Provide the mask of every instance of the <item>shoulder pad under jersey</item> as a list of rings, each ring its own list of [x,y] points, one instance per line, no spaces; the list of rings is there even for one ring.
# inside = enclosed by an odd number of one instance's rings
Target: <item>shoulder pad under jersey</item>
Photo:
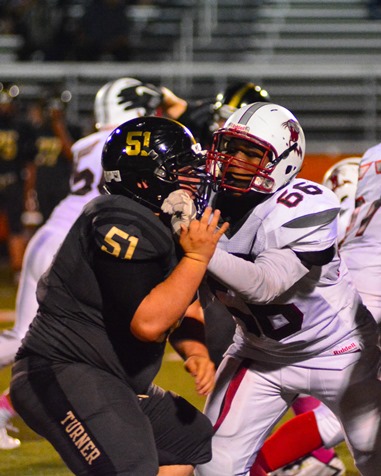
[[[97,247],[102,251],[110,254],[119,259],[130,260],[149,260],[158,259],[174,253],[174,242],[170,231],[152,211],[128,198],[120,195],[106,195],[94,198],[84,209],[85,213],[91,218],[91,225]]]
[[[335,194],[327,188],[309,180],[301,179],[295,179],[282,189],[278,191],[268,200],[258,207],[255,212],[257,216],[261,218],[264,231],[274,246],[281,248],[287,246],[299,251],[310,251],[324,249],[330,246],[335,242],[337,234],[337,219],[340,209],[340,204]]]

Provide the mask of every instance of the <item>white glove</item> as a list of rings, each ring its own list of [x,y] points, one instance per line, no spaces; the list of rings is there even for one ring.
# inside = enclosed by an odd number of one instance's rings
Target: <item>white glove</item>
[[[194,202],[186,191],[180,189],[170,193],[164,201],[161,206],[162,211],[167,214],[172,215],[171,222],[172,229],[175,234],[180,235],[181,229],[181,223],[188,227],[191,221],[196,218],[197,212]]]

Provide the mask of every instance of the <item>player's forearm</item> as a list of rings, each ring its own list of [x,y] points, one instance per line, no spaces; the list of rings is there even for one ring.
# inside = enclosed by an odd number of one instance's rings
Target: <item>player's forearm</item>
[[[149,341],[156,341],[182,318],[193,299],[206,271],[207,266],[206,262],[195,260],[184,256],[167,279],[155,287],[143,300],[135,313],[131,323],[131,330],[138,339]]]
[[[166,116],[173,119],[177,119],[184,113],[187,108],[187,101],[177,96],[171,91],[167,88],[163,87],[161,89],[163,94],[163,98],[162,105],[163,111]]]
[[[226,286],[234,291],[241,296],[243,300],[247,302],[268,303],[287,290],[307,273],[308,269],[304,266],[295,254],[291,249],[285,249],[279,250],[275,249],[269,250],[259,255],[254,263],[235,256],[217,248],[208,266],[208,272]]]
[[[178,327],[173,330],[169,337],[170,342],[173,347],[184,360],[193,355],[203,356],[209,359],[209,354],[205,344],[205,333],[203,313],[201,306],[198,300],[195,300],[188,308],[185,316]]]
[[[174,342],[170,340],[172,346],[181,357],[182,357],[185,362],[189,357],[193,356],[197,356],[204,357],[210,359],[208,351],[205,345],[200,342],[193,340],[183,340]]]

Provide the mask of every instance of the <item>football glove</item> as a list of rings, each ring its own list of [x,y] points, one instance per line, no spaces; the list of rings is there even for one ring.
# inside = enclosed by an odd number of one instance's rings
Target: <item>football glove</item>
[[[171,224],[174,235],[180,235],[181,229],[181,223],[188,227],[191,221],[196,218],[197,212],[194,202],[186,191],[180,189],[170,193],[166,199],[162,202],[161,208],[164,213],[171,215]]]

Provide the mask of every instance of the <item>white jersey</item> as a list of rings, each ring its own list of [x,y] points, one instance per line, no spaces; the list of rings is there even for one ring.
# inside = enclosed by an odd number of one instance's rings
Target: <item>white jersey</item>
[[[349,226],[340,250],[341,255],[349,269],[354,282],[364,302],[372,313],[377,322],[381,324],[381,193],[381,143],[366,152],[360,164],[360,172],[356,195],[356,207],[353,212]]]
[[[79,140],[72,146],[73,158],[73,171],[70,180],[70,192],[68,196],[57,205],[47,222],[48,226],[64,230],[65,236],[69,229],[81,212],[84,205],[101,193],[103,182],[103,173],[101,165],[101,157],[103,146],[110,132],[109,130],[106,131],[99,131]]]
[[[71,227],[80,214],[84,206],[92,199],[101,193],[103,181],[103,170],[101,164],[101,157],[103,146],[111,130],[104,130],[92,134],[76,142],[72,147],[74,157],[73,162],[73,170],[70,182],[70,194],[58,204],[45,224],[37,231],[29,242],[24,256],[22,270],[16,300],[16,318],[13,331],[19,338],[23,337],[36,313],[38,306],[35,293],[38,280],[47,269],[59,247]],[[1,361],[1,348],[0,350],[0,363]]]
[[[325,187],[304,179],[294,179],[285,187],[281,189],[255,208],[245,222],[231,238],[223,237],[208,267],[209,273],[226,287],[216,286],[215,294],[230,310],[235,317],[238,325],[234,341],[228,353],[264,362],[277,362],[283,365],[294,364],[301,366],[340,369],[348,365],[356,359],[357,351],[363,347],[368,336],[374,332],[374,321],[361,303],[361,299],[351,280],[346,266],[337,253],[329,263],[323,266],[314,266],[310,269],[303,265],[296,253],[320,252],[336,245],[337,231],[337,216],[341,207],[335,194]]]

